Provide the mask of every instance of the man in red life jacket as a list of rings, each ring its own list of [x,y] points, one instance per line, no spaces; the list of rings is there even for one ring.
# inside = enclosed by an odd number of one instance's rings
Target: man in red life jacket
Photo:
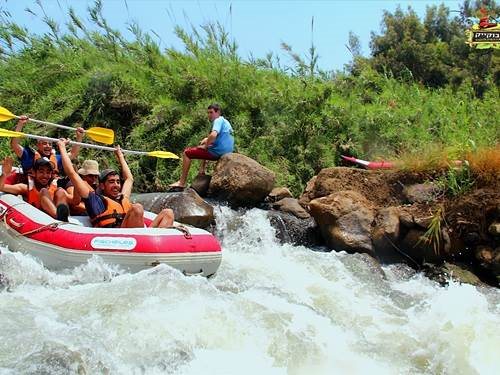
[[[63,189],[57,188],[57,184],[54,178],[54,166],[50,160],[43,158],[39,158],[34,162],[32,170],[32,176],[28,176],[28,184],[20,183],[12,185],[5,185],[5,178],[12,172],[12,166],[13,162],[12,158],[8,157],[4,159],[2,167],[2,174],[0,177],[0,191],[17,195],[22,195],[25,201],[42,210],[54,218],[63,221],[67,221],[69,212],[67,201],[67,194]]]
[[[79,175],[75,170],[72,164],[66,149],[67,140],[61,139],[58,143],[64,169],[74,186],[75,190],[81,197],[85,205],[88,214],[94,227],[112,227],[125,228],[144,227],[144,210],[142,205],[130,202],[130,196],[132,191],[133,181],[133,177],[122,152],[119,146],[116,147],[115,154],[119,162],[122,172],[124,181],[122,185],[119,173],[112,169],[106,169],[101,172],[99,178],[99,191],[94,191]],[[152,222],[151,227],[169,227],[173,225],[174,216],[172,210],[168,209],[163,209]]]
[[[28,147],[21,146],[19,142],[19,138],[11,138],[10,146],[13,151],[18,157],[20,160],[23,171],[27,175],[30,171],[34,161],[42,157],[49,159],[53,164],[56,175],[60,175],[62,170],[61,157],[55,151],[52,146],[52,141],[38,140],[37,143],[37,150],[35,151]],[[29,119],[27,116],[24,115],[20,117],[14,131],[22,132],[23,128]],[[70,153],[70,159],[73,160],[78,156],[80,146],[73,144]],[[76,141],[81,142],[84,135],[84,129],[79,126],[76,130]]]

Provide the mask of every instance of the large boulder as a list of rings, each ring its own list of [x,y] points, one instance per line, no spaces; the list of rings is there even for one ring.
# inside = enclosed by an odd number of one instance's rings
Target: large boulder
[[[375,255],[371,237],[371,225],[374,219],[374,209],[370,202],[360,194],[354,191],[346,190],[320,198],[311,201],[309,205],[311,214],[318,224],[324,239],[328,247],[338,251],[359,252]]]
[[[206,202],[192,189],[187,189],[180,192],[138,194],[133,196],[133,201],[142,204],[145,210],[156,213],[160,212],[163,208],[169,208],[174,211],[175,221],[201,228],[206,228],[214,223],[214,216],[213,207]]]
[[[220,158],[216,165],[211,178],[209,190],[209,195],[228,201],[233,206],[254,206],[264,200],[273,188],[275,181],[275,176],[273,172],[264,167],[254,160],[241,154],[231,153],[225,155]]]
[[[309,181],[304,192],[299,199],[301,205],[306,206],[314,199],[326,196],[341,191],[350,190],[358,193],[370,201],[379,206],[388,205],[399,205],[399,195],[397,192],[401,187],[393,182],[390,172],[380,171],[374,171],[343,167],[333,167],[322,169],[319,174]]]

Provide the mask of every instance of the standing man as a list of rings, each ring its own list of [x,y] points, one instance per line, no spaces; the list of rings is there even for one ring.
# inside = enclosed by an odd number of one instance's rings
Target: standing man
[[[11,138],[10,146],[13,151],[18,157],[20,159],[22,168],[25,175],[31,171],[35,160],[45,157],[53,163],[54,167],[54,171],[56,175],[60,175],[62,170],[61,156],[55,152],[52,146],[52,142],[44,140],[37,140],[37,150],[35,151],[28,147],[21,146],[19,142],[19,138]],[[24,126],[29,119],[27,116],[24,115],[20,117],[14,131],[22,132]],[[69,156],[72,161],[78,156],[80,146],[73,144]],[[81,142],[85,133],[83,128],[79,127],[76,130],[76,141]]]
[[[182,173],[180,179],[176,182],[170,185],[171,188],[185,188],[192,159],[201,159],[199,175],[204,175],[207,160],[217,160],[225,154],[233,152],[234,148],[234,143],[233,130],[230,123],[221,114],[221,107],[217,104],[212,104],[208,106],[207,114],[209,119],[212,123],[212,128],[208,136],[201,141],[199,146],[186,148],[183,153]]]
[[[67,140],[59,140],[58,145],[62,160],[63,166],[74,187],[75,191],[81,198],[85,205],[86,210],[94,227],[129,228],[140,228],[144,227],[144,210],[142,205],[130,202],[130,196],[132,191],[133,181],[133,177],[122,152],[119,146],[115,149],[115,154],[119,162],[123,175],[124,180],[122,185],[119,173],[112,169],[106,169],[102,171],[99,176],[99,192],[95,191],[88,183],[83,180],[75,170],[70,159],[66,149]],[[174,216],[172,209],[163,209],[156,217],[150,225],[152,227],[169,227],[173,225]]]

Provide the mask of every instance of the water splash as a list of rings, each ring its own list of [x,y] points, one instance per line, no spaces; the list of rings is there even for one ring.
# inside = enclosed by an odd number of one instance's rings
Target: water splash
[[[364,255],[313,252],[305,247],[279,244],[264,212],[256,209],[236,212],[226,207],[216,207],[217,233],[223,245],[223,262],[216,276],[209,280],[199,277],[185,277],[175,270],[165,265],[135,274],[127,274],[94,258],[85,266],[62,273],[53,273],[28,256],[2,250],[0,265],[4,288],[0,295],[0,373],[151,374],[328,374],[337,373],[364,374],[370,372],[389,374],[411,373],[424,374],[440,373],[485,374],[499,372],[500,360],[496,354],[500,338],[496,328],[500,322],[500,294],[497,289],[475,287],[453,283],[444,288],[404,266],[380,267]]]

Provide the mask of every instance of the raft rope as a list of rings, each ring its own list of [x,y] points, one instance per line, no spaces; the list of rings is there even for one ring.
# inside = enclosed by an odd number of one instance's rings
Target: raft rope
[[[31,234],[37,233],[43,231],[47,229],[49,229],[52,231],[56,230],[60,224],[65,224],[61,222],[53,222],[48,224],[47,224],[37,228],[30,231],[25,232],[21,233],[20,232],[16,235],[17,237],[22,236],[27,236]]]
[[[188,229],[188,228],[181,224],[177,225],[174,225],[167,228],[170,229],[174,229],[178,230],[183,233],[184,237],[187,239],[192,239],[192,236]]]
[[[43,231],[49,229],[53,231],[57,229],[59,225],[68,224],[64,222],[53,222],[48,224],[47,224],[29,231],[21,233],[16,230],[16,237],[22,236],[26,236]],[[0,212],[0,219],[3,219],[5,225],[9,228],[13,228],[12,224],[7,222],[7,214],[11,211],[13,207],[20,205],[26,204],[26,202],[21,202],[23,203],[18,203],[13,205],[9,208]],[[14,223],[14,227],[21,228],[25,224],[15,225]]]
[[[26,236],[43,231],[47,229],[52,231],[56,230],[59,226],[65,224],[69,224],[66,222],[53,222],[48,224],[47,224],[32,230],[23,233],[17,232],[16,236]],[[183,234],[186,239],[192,239],[192,235],[187,227],[181,224],[177,225],[173,225],[167,228],[170,229],[175,229],[183,233]],[[13,228],[7,221],[7,214],[11,209],[13,207],[27,203],[23,202],[14,205],[8,209],[0,211],[0,219],[4,218],[3,219],[4,223],[5,223],[6,227]]]

